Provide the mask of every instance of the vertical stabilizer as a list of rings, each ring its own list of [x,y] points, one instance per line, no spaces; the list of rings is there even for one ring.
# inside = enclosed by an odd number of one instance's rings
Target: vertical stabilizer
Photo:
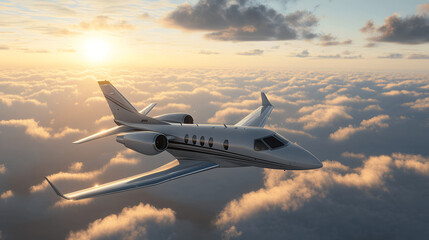
[[[148,117],[138,112],[120,92],[108,81],[98,81],[100,87],[107,101],[116,122],[142,123],[153,124],[166,124],[165,122]]]

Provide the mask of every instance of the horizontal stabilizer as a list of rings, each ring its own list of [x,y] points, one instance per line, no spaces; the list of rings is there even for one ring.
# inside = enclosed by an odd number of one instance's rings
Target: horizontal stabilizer
[[[138,112],[143,115],[147,115],[156,105],[158,103],[152,103],[150,104],[140,111]]]
[[[118,126],[105,130],[103,130],[90,136],[83,138],[72,143],[76,144],[79,144],[94,140],[108,136],[129,131],[131,131],[133,128],[127,126],[121,125],[122,126]]]

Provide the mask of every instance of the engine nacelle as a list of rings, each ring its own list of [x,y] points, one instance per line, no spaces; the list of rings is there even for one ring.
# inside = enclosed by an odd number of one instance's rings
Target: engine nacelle
[[[156,119],[161,120],[167,122],[176,123],[193,124],[194,121],[192,116],[188,114],[182,113],[173,113],[169,114],[166,114],[154,117]]]
[[[116,137],[116,141],[123,144],[128,148],[140,153],[147,155],[155,155],[160,153],[167,149],[168,145],[168,141],[166,136],[162,134],[154,132],[146,131],[144,132],[138,132],[121,135]]]

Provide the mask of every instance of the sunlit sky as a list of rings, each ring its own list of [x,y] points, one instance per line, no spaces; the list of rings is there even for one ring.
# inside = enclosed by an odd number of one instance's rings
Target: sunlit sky
[[[428,8],[424,1],[334,1],[308,1],[304,0],[292,1],[248,1],[240,7],[242,12],[252,7],[262,6],[284,16],[299,12],[306,12],[306,17],[315,19],[308,29],[314,36],[310,38],[299,37],[271,37],[262,32],[265,39],[258,38],[252,41],[245,41],[241,39],[213,39],[206,35],[214,32],[237,28],[230,18],[221,26],[211,27],[203,23],[203,18],[194,18],[191,28],[179,18],[172,18],[171,14],[186,6],[194,12],[199,1],[121,1],[113,4],[102,1],[63,1],[0,1],[0,66],[6,67],[49,66],[69,67],[73,66],[164,67],[252,67],[289,69],[394,71],[426,71],[429,63],[428,35],[418,39],[404,40],[397,36],[399,41],[380,37],[383,33],[377,30],[371,33],[360,30],[372,19],[376,29],[387,24],[387,17],[396,16],[405,24],[412,17],[428,18]],[[243,29],[250,26],[249,37],[263,28],[271,28],[264,25],[257,26],[259,20],[251,17],[243,17],[239,26]],[[291,20],[286,20],[283,24],[293,28],[298,34],[305,23],[298,23],[297,27]],[[223,8],[231,6],[236,1],[225,1]],[[413,30],[427,31],[427,25]]]

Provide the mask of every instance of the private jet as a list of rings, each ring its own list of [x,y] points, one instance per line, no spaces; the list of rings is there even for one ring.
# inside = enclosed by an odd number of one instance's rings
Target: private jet
[[[108,103],[117,126],[74,142],[80,144],[111,135],[116,135],[116,141],[128,148],[145,155],[155,155],[166,151],[175,157],[176,159],[154,170],[108,183],[66,194],[62,194],[46,176],[45,178],[57,195],[68,200],[77,200],[152,186],[193,174],[217,168],[241,167],[252,166],[264,168],[288,170],[304,170],[322,168],[322,164],[315,156],[302,147],[288,140],[276,132],[264,128],[265,122],[274,108],[269,101],[265,94],[261,92],[261,106],[234,125],[195,124],[192,116],[184,113],[173,113],[152,117],[146,116],[156,104],[152,103],[140,111],[136,110],[130,103],[109,81],[98,81],[99,85]]]

